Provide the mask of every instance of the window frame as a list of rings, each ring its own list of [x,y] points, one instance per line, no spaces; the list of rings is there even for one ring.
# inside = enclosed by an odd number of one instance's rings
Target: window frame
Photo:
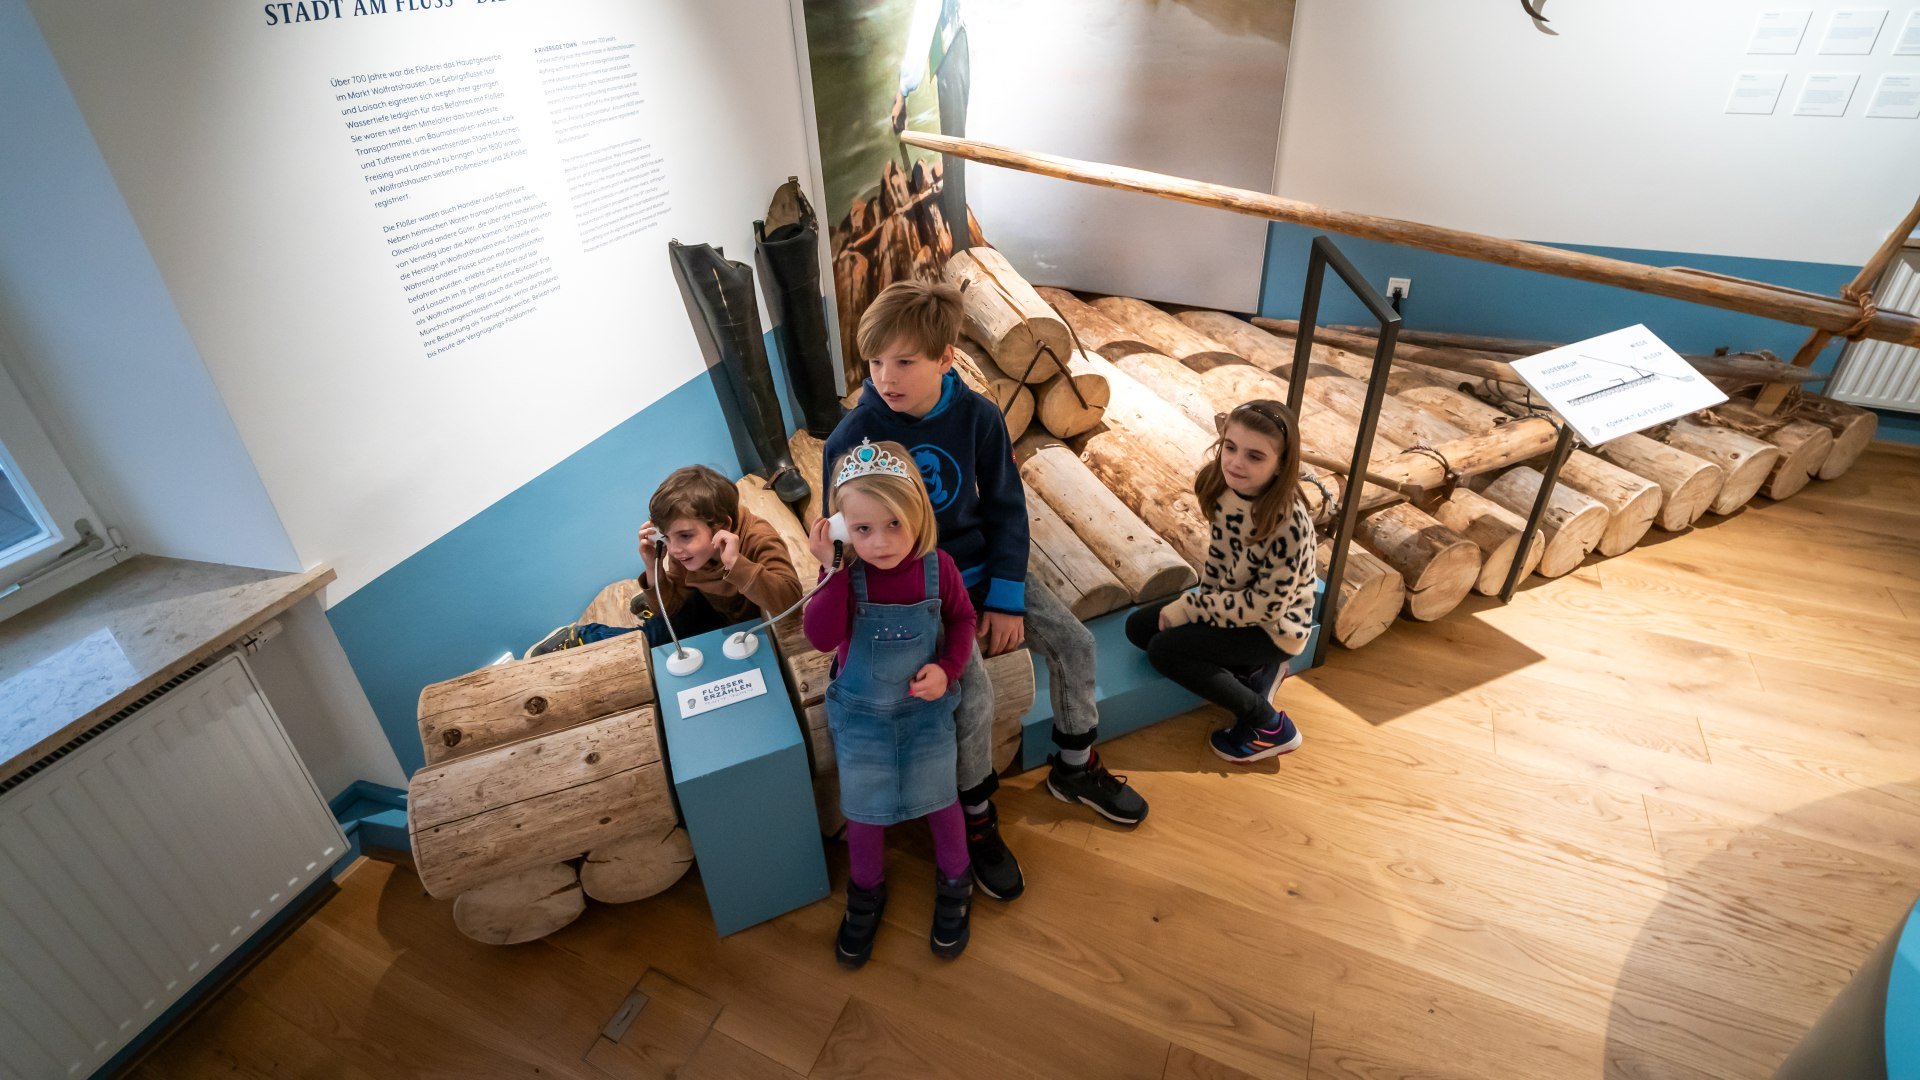
[[[34,512],[47,531],[46,537],[23,542],[26,548],[12,551],[0,565],[0,620],[10,616],[115,564],[123,554],[115,533],[97,512],[53,443],[7,361],[17,356],[11,338],[0,332],[0,460],[30,511]],[[84,522],[106,543],[93,557],[78,559],[13,590],[14,583],[55,565],[74,545],[83,542],[79,523]]]

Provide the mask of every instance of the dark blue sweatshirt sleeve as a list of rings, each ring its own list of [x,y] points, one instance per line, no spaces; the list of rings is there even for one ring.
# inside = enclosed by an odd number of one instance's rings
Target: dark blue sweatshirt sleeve
[[[988,611],[1012,614],[1025,614],[1025,586],[1030,545],[1025,489],[1019,474],[1004,421],[991,406],[976,416],[976,481],[987,551],[985,561],[989,584],[982,607]]]

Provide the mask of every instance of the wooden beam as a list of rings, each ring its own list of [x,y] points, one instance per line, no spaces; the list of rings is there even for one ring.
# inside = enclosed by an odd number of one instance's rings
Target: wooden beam
[[[1870,297],[1869,291],[1884,273],[1892,258],[1920,224],[1920,198],[1905,217],[1887,237],[1843,291],[1843,297]],[[1791,365],[1807,369],[1834,336],[1833,328],[1819,327],[1809,337],[1791,359]],[[1762,390],[1756,399],[1755,410],[1763,415],[1772,415],[1778,408],[1788,390],[1785,386],[1771,385]]]
[[[1711,378],[1740,381],[1800,383],[1823,380],[1823,376],[1776,359],[1752,353],[1708,354],[1683,354],[1683,358],[1699,372]],[[1498,360],[1529,356],[1561,347],[1567,343],[1432,331],[1413,331],[1402,328],[1398,338],[1399,344],[1451,350]],[[1377,339],[1378,327],[1338,324],[1316,328],[1316,338],[1328,330]]]
[[[899,136],[908,145],[1011,169],[1217,208],[1260,218],[1295,223],[1340,233],[1643,292],[1809,326],[1831,332],[1850,332],[1860,320],[1860,305],[1848,300],[1679,267],[1653,267],[1594,255],[1409,221],[1336,210],[1264,193],[1135,169],[1044,154],[926,132],[906,131]],[[1920,316],[1881,310],[1865,323],[1863,336],[1920,347]]]

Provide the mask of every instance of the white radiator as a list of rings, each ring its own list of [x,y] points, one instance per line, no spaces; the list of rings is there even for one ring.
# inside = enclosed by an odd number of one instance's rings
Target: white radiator
[[[1920,349],[1879,341],[1862,340],[1850,344],[1827,395],[1858,405],[1920,413]],[[1875,291],[1875,305],[1881,309],[1920,313],[1920,253],[1908,252],[1896,260],[1884,282]]]
[[[90,1075],[342,856],[346,840],[240,657],[230,655],[146,704],[0,797],[0,1075],[27,1080]]]

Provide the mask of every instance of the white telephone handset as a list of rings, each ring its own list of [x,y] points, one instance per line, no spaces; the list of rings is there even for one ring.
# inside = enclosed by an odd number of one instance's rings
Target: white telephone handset
[[[838,543],[850,543],[850,536],[844,514],[836,513],[829,518],[830,534],[831,539]]]

